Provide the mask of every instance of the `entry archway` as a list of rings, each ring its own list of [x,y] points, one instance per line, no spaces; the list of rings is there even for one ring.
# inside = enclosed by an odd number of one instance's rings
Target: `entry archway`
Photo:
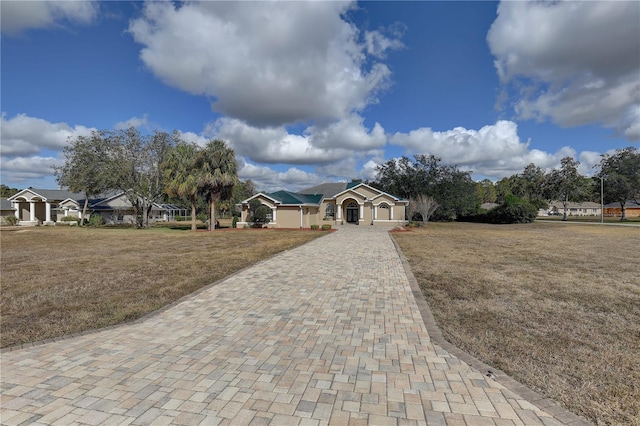
[[[346,209],[346,222],[349,223],[357,223],[359,219],[359,206],[355,201],[351,201],[347,204]]]

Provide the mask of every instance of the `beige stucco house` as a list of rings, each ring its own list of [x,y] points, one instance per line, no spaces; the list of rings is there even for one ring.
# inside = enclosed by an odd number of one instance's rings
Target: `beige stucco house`
[[[249,201],[256,200],[271,209],[268,226],[272,228],[309,228],[313,225],[341,225],[352,224],[382,226],[392,226],[406,224],[405,211],[408,201],[374,188],[364,183],[352,182],[339,182],[335,183],[326,183],[297,192],[281,191],[270,193],[259,193],[245,200],[238,205],[241,210],[241,217],[238,226],[250,225],[250,216]]]

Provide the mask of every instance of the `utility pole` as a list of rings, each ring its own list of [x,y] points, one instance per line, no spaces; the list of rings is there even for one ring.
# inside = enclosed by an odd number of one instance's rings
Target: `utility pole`
[[[604,221],[604,214],[603,195],[603,176],[600,176],[601,184],[601,223],[605,222]]]

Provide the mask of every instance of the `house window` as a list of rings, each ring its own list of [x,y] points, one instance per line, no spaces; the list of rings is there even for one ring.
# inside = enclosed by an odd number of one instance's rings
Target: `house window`
[[[325,219],[333,219],[335,216],[335,209],[333,204],[327,204],[325,208]]]
[[[384,204],[380,204],[379,207],[379,208],[383,209],[387,209],[390,207],[387,204],[383,203]]]

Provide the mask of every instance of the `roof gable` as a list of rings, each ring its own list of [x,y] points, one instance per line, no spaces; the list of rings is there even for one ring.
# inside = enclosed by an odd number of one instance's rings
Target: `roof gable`
[[[28,188],[22,190],[7,199],[11,201],[17,200],[18,198],[28,200],[39,199],[39,200],[52,202],[70,199],[77,200],[84,198],[84,194],[82,193],[65,190],[38,189],[32,188]]]
[[[246,204],[250,201],[257,198],[262,197],[266,198],[274,204],[280,204],[281,202],[282,201],[278,199],[273,197],[273,194],[269,194],[260,192],[260,193],[255,194],[248,198],[242,201],[240,204]]]
[[[371,192],[378,194],[372,197],[367,197],[370,199],[375,199],[383,195],[387,195],[392,199],[396,201],[402,201],[402,199],[393,195],[372,187],[362,182],[358,183],[351,182],[344,191],[337,194],[331,198],[335,198],[348,192],[348,191],[352,191],[357,194],[364,198],[367,198],[366,196],[357,192],[358,188],[365,188]]]

